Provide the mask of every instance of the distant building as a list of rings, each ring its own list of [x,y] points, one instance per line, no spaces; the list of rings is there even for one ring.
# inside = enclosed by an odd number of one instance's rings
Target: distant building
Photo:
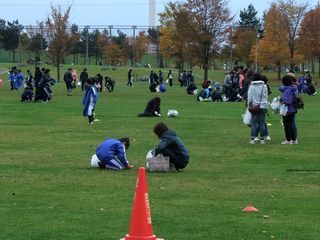
[[[149,42],[148,47],[148,53],[157,53],[157,45],[153,43]]]

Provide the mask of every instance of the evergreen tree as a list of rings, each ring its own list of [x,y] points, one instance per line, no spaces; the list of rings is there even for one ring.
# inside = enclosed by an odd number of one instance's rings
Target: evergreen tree
[[[261,27],[260,19],[257,16],[258,12],[257,11],[251,3],[247,8],[240,11],[240,16],[239,14],[240,20],[237,22],[240,27],[251,28],[256,29],[260,29]]]

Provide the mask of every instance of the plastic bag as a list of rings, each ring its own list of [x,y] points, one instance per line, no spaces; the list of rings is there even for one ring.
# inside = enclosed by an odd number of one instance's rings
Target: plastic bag
[[[243,115],[243,123],[248,126],[251,126],[252,122],[252,114],[249,112],[248,107]]]
[[[168,110],[167,116],[170,117],[177,117],[179,114],[177,110],[171,109],[173,110]]]
[[[287,115],[288,110],[288,106],[287,106],[283,104],[281,104],[280,107],[280,115],[285,116]]]
[[[169,168],[170,164],[169,161],[169,157],[166,157],[161,154],[154,156],[153,151],[154,150],[149,150],[146,156],[146,162],[147,160],[146,167],[150,172],[169,172]]]
[[[280,104],[280,99],[279,97],[275,97],[270,105],[272,109],[275,113],[279,113],[280,109],[281,102]]]

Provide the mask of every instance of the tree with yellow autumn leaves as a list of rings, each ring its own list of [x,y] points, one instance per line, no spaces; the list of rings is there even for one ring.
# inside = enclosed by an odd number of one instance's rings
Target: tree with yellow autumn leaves
[[[320,7],[319,5],[314,9],[313,9],[306,13],[303,20],[301,24],[301,36],[298,43],[298,49],[299,53],[303,55],[306,59],[308,59],[316,57],[318,59],[319,67],[320,65],[320,11]],[[319,77],[320,75],[320,67],[319,68]]]

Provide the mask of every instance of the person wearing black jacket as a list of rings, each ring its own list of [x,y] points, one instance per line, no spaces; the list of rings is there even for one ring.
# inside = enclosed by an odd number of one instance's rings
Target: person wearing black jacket
[[[83,92],[85,89],[85,84],[88,78],[87,68],[84,68],[80,75],[81,88]]]
[[[161,117],[160,107],[161,99],[159,97],[155,97],[148,102],[146,107],[143,113],[138,114],[138,117],[155,117],[153,116]]]
[[[128,79],[127,86],[128,86],[132,87],[133,79],[132,74],[132,70],[131,68],[128,72]]]
[[[67,95],[70,96],[72,95],[72,70],[70,67],[66,73],[65,71],[64,77],[64,81],[66,85],[67,91]]]

